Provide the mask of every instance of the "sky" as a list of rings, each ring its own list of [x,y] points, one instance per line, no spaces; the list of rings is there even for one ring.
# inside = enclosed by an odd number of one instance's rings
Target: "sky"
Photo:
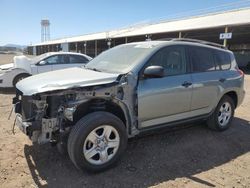
[[[49,19],[51,23],[50,28],[50,38],[53,39],[86,34],[91,33],[107,31],[113,29],[128,27],[132,25],[142,24],[177,17],[184,17],[192,15],[194,12],[201,13],[205,11],[215,11],[211,7],[219,8],[219,9],[223,8],[223,5],[228,5],[228,9],[237,8],[241,3],[243,7],[250,4],[248,0],[164,0],[0,0],[0,45],[11,44],[16,44],[27,45],[39,43],[41,39],[41,27],[40,23],[41,19]]]

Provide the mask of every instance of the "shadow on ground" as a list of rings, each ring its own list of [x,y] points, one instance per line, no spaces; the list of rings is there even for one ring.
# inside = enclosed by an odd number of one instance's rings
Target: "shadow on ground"
[[[241,70],[245,73],[243,74],[250,75],[250,67],[246,67],[248,68],[241,68]]]
[[[15,94],[15,90],[16,92],[15,88],[0,88],[0,94]]]
[[[73,165],[68,157],[64,157],[59,154],[56,149],[47,145],[39,146],[31,146],[25,145],[24,150],[27,161],[34,181],[38,187],[146,187],[158,184],[168,180],[172,180],[176,178],[185,177],[204,185],[215,187],[213,183],[192,176],[198,173],[208,170],[226,163],[231,160],[236,158],[250,151],[250,125],[248,121],[239,118],[235,118],[232,127],[228,130],[224,132],[216,132],[208,130],[202,123],[191,127],[172,131],[166,131],[159,133],[130,140],[126,152],[121,161],[117,166],[107,171],[97,174],[91,174],[77,170]]]

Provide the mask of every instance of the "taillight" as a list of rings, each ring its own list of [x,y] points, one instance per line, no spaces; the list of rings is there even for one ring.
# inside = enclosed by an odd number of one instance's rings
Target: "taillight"
[[[239,72],[241,76],[244,76],[244,72],[242,70],[238,69],[237,71]]]
[[[238,65],[236,68],[237,72],[241,75],[239,76],[244,76],[244,72],[240,69],[239,70]]]

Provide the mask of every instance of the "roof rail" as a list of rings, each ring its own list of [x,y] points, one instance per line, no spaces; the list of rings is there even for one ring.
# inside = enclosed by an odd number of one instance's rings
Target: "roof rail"
[[[160,40],[173,41],[177,41],[190,42],[202,44],[216,47],[224,49],[226,49],[228,48],[220,44],[206,41],[202,40],[187,38],[166,38],[164,39],[158,39]]]

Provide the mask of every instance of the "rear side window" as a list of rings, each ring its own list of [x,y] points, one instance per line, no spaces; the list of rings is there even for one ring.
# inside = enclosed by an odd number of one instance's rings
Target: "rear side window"
[[[83,63],[83,64],[88,62],[88,61],[85,57],[73,55],[70,55],[70,56],[69,60],[71,64],[78,64]]]
[[[215,56],[215,60],[216,64],[220,66],[221,68],[221,70],[226,70],[230,69],[231,65],[231,61],[230,56],[228,53],[221,51],[216,51],[214,52]]]
[[[189,51],[190,57],[190,59],[192,63],[192,68],[193,72],[202,72],[211,71],[215,70],[215,65],[213,57],[213,55],[212,51],[206,48],[200,47],[191,47]]]

